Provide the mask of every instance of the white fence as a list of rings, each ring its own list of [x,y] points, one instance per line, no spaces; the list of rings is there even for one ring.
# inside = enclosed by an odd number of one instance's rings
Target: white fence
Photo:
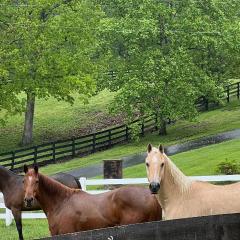
[[[96,194],[106,192],[110,190],[87,190],[87,186],[112,185],[129,185],[148,184],[148,182],[147,178],[137,178],[115,179],[92,179],[80,178],[79,180],[81,184],[83,190],[88,192],[92,194]],[[215,176],[199,176],[189,177],[195,180],[197,180],[211,182],[223,182],[227,181],[232,182],[240,181],[240,175],[217,175]],[[1,192],[0,194],[0,209],[5,209],[5,213],[0,213],[0,219],[5,219],[6,225],[7,226],[8,226],[12,223],[13,219],[13,217],[11,211],[5,207],[3,200],[3,196]],[[25,219],[37,219],[46,218],[45,214],[43,212],[37,213],[31,213],[26,212],[22,213],[22,218]]]

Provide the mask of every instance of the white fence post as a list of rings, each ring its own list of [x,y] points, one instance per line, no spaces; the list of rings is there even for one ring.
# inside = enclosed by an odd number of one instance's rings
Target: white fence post
[[[7,207],[6,209],[6,213],[5,211],[6,219],[5,217],[6,226],[10,226],[13,220],[12,214],[11,209],[10,211]]]
[[[86,179],[85,177],[81,177],[79,180],[83,191],[86,191],[90,194],[96,194],[105,192],[110,191],[106,189],[98,190],[89,190],[87,191],[87,187],[89,186],[106,185],[127,185],[148,184],[148,179],[146,178],[136,178],[114,179]],[[240,175],[218,175],[216,176],[194,176],[190,177],[191,179],[196,180],[212,182],[219,182],[228,181],[233,182],[240,181]],[[4,209],[6,213],[0,213],[0,219],[6,220],[5,221],[7,226],[11,225],[13,218],[12,214],[10,210],[5,207],[3,196],[1,192],[0,194],[0,209]],[[36,212],[38,213],[33,212],[35,213],[23,213],[22,215],[22,219],[39,219],[46,218],[45,214],[41,212],[41,213]]]
[[[81,186],[82,190],[85,191],[86,191],[86,177],[82,177],[79,179]]]

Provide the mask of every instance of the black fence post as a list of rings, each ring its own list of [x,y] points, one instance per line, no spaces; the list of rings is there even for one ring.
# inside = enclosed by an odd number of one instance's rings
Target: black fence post
[[[37,162],[37,150],[38,150],[36,145],[35,147],[34,145],[34,164],[38,163]]]
[[[56,155],[55,142],[52,144],[52,149],[53,147],[52,152],[53,162],[56,163]]]
[[[128,143],[129,139],[129,129],[127,125],[126,128],[126,132],[125,137],[126,135],[126,140]]]
[[[75,149],[75,139],[73,136],[72,141],[72,157],[75,157],[76,154]]]
[[[12,159],[11,164],[11,170],[15,169],[14,168],[15,162],[15,151],[13,151],[12,153],[12,157],[11,161]]]
[[[110,148],[112,144],[111,141],[111,129],[109,129],[108,134],[108,147]]]
[[[230,90],[228,85],[227,87],[227,101],[229,104],[230,100]]]
[[[141,128],[141,135],[144,136],[144,123],[142,123]]]
[[[206,97],[204,102],[205,108],[205,110],[208,111],[209,109],[209,101]]]
[[[92,152],[95,152],[96,150],[96,135],[94,132],[92,140]]]
[[[239,100],[240,96],[240,82],[238,82],[237,85],[237,97]]]
[[[155,125],[154,128],[156,132],[158,129],[158,118],[156,113],[155,118]]]

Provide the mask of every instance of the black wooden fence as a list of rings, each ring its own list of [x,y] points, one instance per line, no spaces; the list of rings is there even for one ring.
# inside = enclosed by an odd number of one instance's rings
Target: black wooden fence
[[[82,156],[113,147],[114,145],[129,141],[131,137],[131,129],[126,125],[122,125],[116,127],[105,130],[100,132],[65,140],[61,140],[43,144],[27,148],[21,149],[0,154],[0,165],[11,169],[12,170],[16,170],[22,169],[23,164],[37,164],[40,166],[46,165],[50,163],[54,163],[71,158],[78,156]],[[143,135],[147,132],[154,131],[156,126],[156,119],[153,117],[145,117],[142,124],[142,120],[136,120],[132,123],[137,123],[141,124],[141,135]]]
[[[225,89],[222,93],[222,96],[220,97],[223,101],[227,101],[229,104],[231,96],[232,97],[237,97],[235,98],[240,99],[240,82],[235,82],[237,83],[233,83],[225,87]],[[210,108],[219,104],[214,101],[211,101],[205,97],[202,97],[197,100],[196,105],[199,111],[200,110],[205,111],[210,109]]]
[[[146,223],[128,225],[102,229],[62,235],[51,237],[41,238],[47,240],[114,240],[240,240],[240,214],[227,214],[225,215],[220,215],[201,217],[189,218],[165,221],[150,222]]]
[[[61,140],[43,144],[27,148],[20,149],[0,154],[0,165],[1,165],[15,171],[22,169],[23,164],[37,164],[40,166],[46,165],[50,163],[55,163],[64,160],[73,158],[77,156],[82,156],[96,152],[102,150],[110,148],[115,145],[125,142],[127,142],[131,139],[132,133],[131,129],[126,125],[119,126],[95,133],[70,139]],[[134,121],[133,123],[141,124],[141,135],[143,135],[147,132],[153,131],[157,129],[157,122],[155,117],[145,117],[143,121],[139,119]],[[230,97],[235,96],[239,99],[240,91],[240,82],[227,86],[223,94],[223,99],[230,101]],[[197,106],[199,110],[208,110],[209,106],[216,103],[208,101],[205,97],[198,99]]]

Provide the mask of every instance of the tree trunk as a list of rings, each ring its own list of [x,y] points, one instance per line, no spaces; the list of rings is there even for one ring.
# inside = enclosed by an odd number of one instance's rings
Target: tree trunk
[[[165,120],[161,120],[160,123],[159,131],[159,135],[167,135],[167,128],[166,130],[167,124]]]
[[[33,120],[34,116],[35,100],[35,94],[31,93],[27,93],[27,102],[26,106],[25,117],[24,130],[22,138],[22,145],[24,146],[32,143],[33,137]]]

